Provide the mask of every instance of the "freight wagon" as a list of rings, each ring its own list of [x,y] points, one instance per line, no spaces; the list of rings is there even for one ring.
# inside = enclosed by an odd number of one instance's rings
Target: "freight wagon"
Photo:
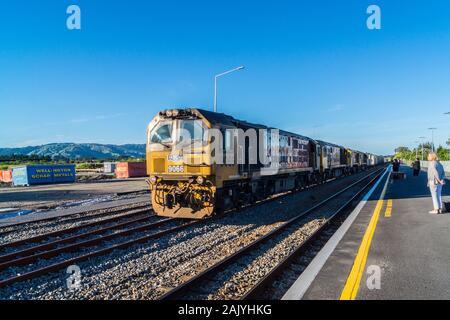
[[[139,177],[143,177],[147,175],[146,168],[146,163],[144,162],[121,162],[116,164],[116,171],[115,169],[116,178],[122,178]]]
[[[105,162],[104,165],[104,173],[113,173],[115,172],[117,163],[113,162]]]
[[[18,167],[13,168],[12,173],[12,181],[14,186],[26,186],[43,184],[66,183],[72,183],[76,181],[75,165],[28,165],[24,166]]]
[[[12,170],[0,170],[0,181],[6,183],[11,183],[12,181]]]

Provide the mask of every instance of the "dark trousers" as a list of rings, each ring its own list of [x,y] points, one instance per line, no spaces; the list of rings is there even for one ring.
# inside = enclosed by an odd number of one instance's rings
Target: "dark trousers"
[[[414,176],[418,176],[420,171],[419,169],[413,169],[413,174]]]

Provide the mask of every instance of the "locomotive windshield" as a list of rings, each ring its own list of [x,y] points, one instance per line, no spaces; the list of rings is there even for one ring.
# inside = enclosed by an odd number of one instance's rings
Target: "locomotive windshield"
[[[153,143],[168,143],[172,142],[172,122],[166,121],[168,122],[161,122],[151,131],[150,136],[150,141]]]
[[[205,130],[202,121],[196,120],[173,120],[169,121],[161,121],[150,131],[149,140],[149,144],[158,144],[170,148],[175,144],[177,146],[189,145],[193,142],[199,142],[203,141]]]

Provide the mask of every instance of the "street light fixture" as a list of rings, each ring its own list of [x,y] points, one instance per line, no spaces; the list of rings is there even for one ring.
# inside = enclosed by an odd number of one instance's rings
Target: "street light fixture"
[[[214,112],[217,112],[217,79],[220,77],[233,72],[241,70],[245,68],[244,66],[240,66],[240,67],[235,68],[225,72],[215,75],[214,80]]]
[[[431,127],[427,129],[431,130],[432,138],[432,151],[435,152],[434,139],[434,130],[438,129],[434,127]]]

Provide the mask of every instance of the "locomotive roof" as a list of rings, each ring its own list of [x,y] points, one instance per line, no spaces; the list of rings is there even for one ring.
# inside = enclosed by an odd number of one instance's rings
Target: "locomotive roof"
[[[256,124],[241,120],[236,119],[229,115],[223,113],[219,113],[197,108],[193,108],[192,110],[196,110],[208,120],[211,124],[216,125],[220,124],[231,127],[241,126],[250,128],[263,129],[277,129],[273,127],[268,127],[264,125]],[[369,153],[362,152],[339,145],[321,140],[317,140],[304,136],[294,133],[278,129],[281,135],[282,134],[288,135],[302,139],[309,140],[322,145],[326,145],[341,148],[345,148],[354,152],[365,154]]]
[[[326,145],[339,148],[346,148],[343,146],[332,143],[327,142],[322,140],[317,140],[318,143],[322,145]]]
[[[201,109],[195,109],[199,112],[210,122],[213,124],[220,124],[229,126],[233,126],[233,127],[238,125],[250,128],[263,129],[278,129],[281,135],[282,134],[288,135],[302,139],[314,141],[314,139],[294,133],[286,131],[276,128],[272,127],[268,127],[264,125],[251,123],[243,120],[238,120],[231,116],[227,115],[223,113],[217,113]]]

